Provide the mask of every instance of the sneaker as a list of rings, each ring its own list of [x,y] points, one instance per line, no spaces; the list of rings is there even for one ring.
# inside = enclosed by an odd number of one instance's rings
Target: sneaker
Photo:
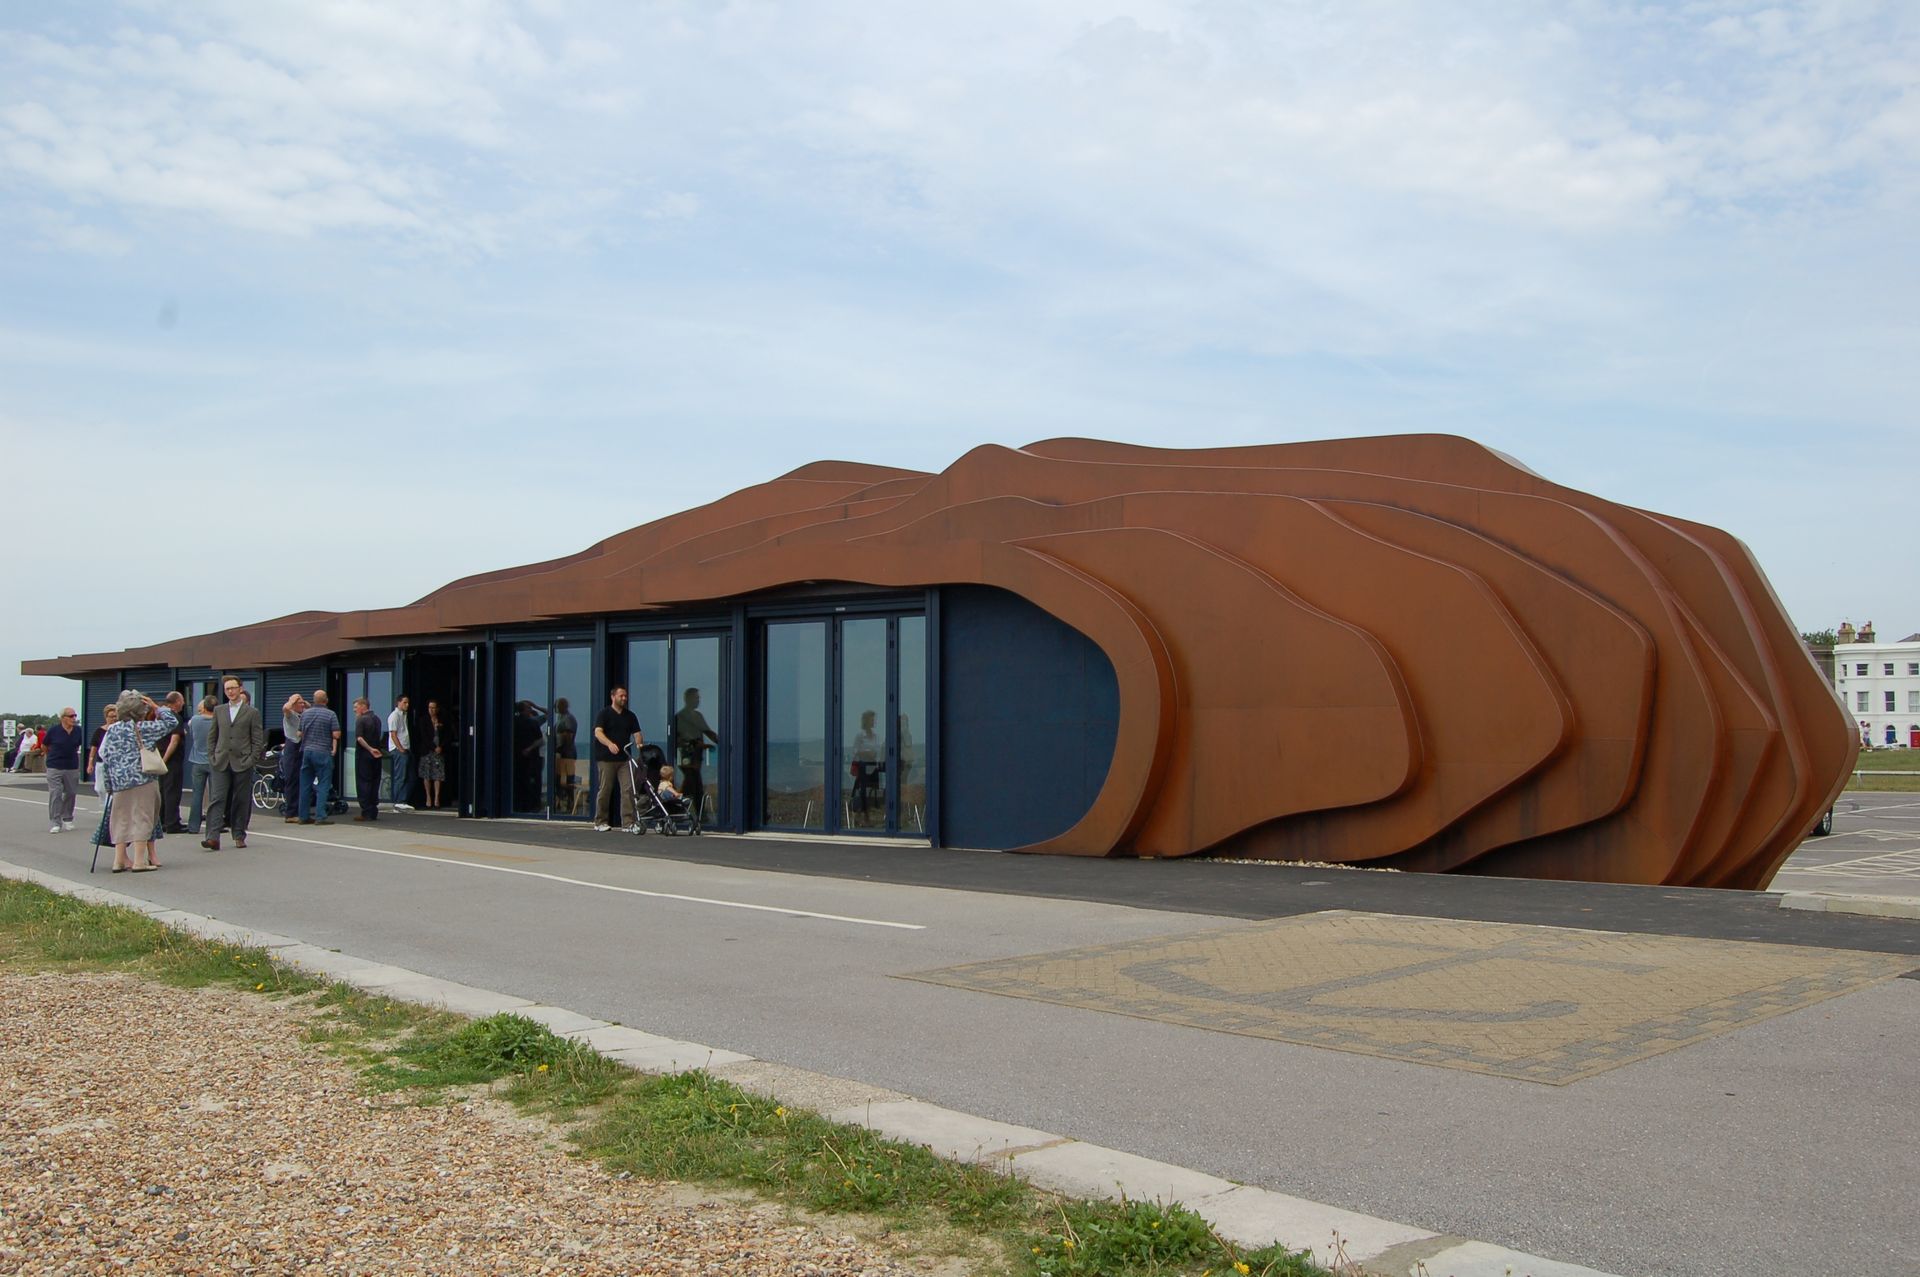
[[[596,832],[609,832],[611,825],[604,823],[596,823],[593,827]]]
[[[394,811],[405,811],[410,812],[416,809],[411,805],[404,803],[396,803],[392,805]]]
[[[645,835],[648,831],[645,826],[639,824],[635,824],[626,827],[624,832],[634,835]]]
[[[62,832],[62,827],[60,823],[55,822],[50,825],[49,833],[56,834]]]
[[[76,827],[74,822],[70,821],[61,821],[62,831],[70,832]]]

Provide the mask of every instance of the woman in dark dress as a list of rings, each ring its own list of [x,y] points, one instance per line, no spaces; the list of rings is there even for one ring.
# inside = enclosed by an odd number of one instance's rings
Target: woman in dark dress
[[[425,791],[425,805],[430,809],[442,807],[442,788],[447,772],[447,752],[453,747],[450,727],[442,717],[437,701],[428,701],[428,721],[423,734],[418,760],[419,772]]]

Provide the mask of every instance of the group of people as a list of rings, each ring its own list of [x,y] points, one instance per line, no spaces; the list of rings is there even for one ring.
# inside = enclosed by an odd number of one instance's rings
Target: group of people
[[[445,805],[448,757],[455,739],[437,701],[429,701],[417,759],[411,719],[411,698],[403,693],[383,719],[363,695],[352,703],[355,783],[359,808],[355,821],[378,821],[382,777],[388,778],[391,804],[395,811],[415,811],[410,801],[416,760],[426,808],[438,809]],[[334,764],[344,737],[343,726],[331,707],[324,689],[316,689],[311,700],[296,692],[282,707],[283,744],[279,773],[288,823],[330,824]]]
[[[25,771],[30,758],[45,751],[45,736],[53,728],[36,728],[23,725],[15,741],[8,749],[5,762],[9,771],[15,773]]]
[[[209,694],[189,715],[184,697],[177,690],[159,701],[129,688],[103,710],[103,722],[86,741],[75,710],[68,706],[36,742],[46,758],[50,834],[72,831],[79,787],[86,780],[110,803],[106,834],[115,849],[113,872],[146,872],[160,868],[155,845],[165,834],[201,833],[200,847],[218,852],[223,834],[230,834],[236,847],[245,848],[253,805],[253,778],[267,748],[266,725],[239,678],[223,679],[224,703]],[[310,700],[296,693],[283,707],[282,788],[289,822],[330,824],[331,778],[343,731],[322,689]],[[356,779],[363,820],[377,819],[382,771],[389,772],[395,809],[407,811],[415,759],[408,698],[402,695],[384,722],[372,713],[364,697],[356,701]],[[453,736],[435,701],[429,703],[418,768],[428,807],[441,806]],[[192,776],[192,805],[183,824],[180,811],[188,773]]]
[[[79,786],[85,779],[109,802],[106,835],[114,849],[113,872],[146,872],[160,868],[156,845],[165,834],[187,832],[178,813],[188,768],[195,777],[192,821],[197,828],[203,818],[216,847],[220,831],[233,827],[236,845],[244,847],[253,772],[266,745],[258,716],[238,678],[223,680],[226,705],[207,696],[189,718],[184,696],[173,691],[160,703],[140,691],[127,689],[103,711],[103,721],[82,750],[77,711],[65,707],[46,737],[49,833],[72,831]]]

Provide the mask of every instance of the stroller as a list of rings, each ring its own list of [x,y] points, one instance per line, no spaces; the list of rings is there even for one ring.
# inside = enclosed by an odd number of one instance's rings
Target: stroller
[[[628,766],[634,785],[639,828],[671,836],[678,834],[699,835],[701,831],[697,818],[684,798],[663,796],[656,787],[654,779],[665,762],[664,752],[656,745],[643,746],[638,760],[629,753]]]

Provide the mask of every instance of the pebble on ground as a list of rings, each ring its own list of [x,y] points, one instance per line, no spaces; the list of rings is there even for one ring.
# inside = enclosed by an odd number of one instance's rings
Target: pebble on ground
[[[678,1187],[618,1178],[562,1152],[543,1125],[516,1119],[494,1100],[419,1107],[404,1098],[364,1094],[348,1067],[301,1041],[295,1010],[231,990],[181,990],[122,976],[0,975],[0,1271],[39,1274],[148,1273],[183,1274],[690,1274],[726,1273],[829,1277],[910,1273],[875,1246],[794,1222],[777,1207],[705,1200]]]

